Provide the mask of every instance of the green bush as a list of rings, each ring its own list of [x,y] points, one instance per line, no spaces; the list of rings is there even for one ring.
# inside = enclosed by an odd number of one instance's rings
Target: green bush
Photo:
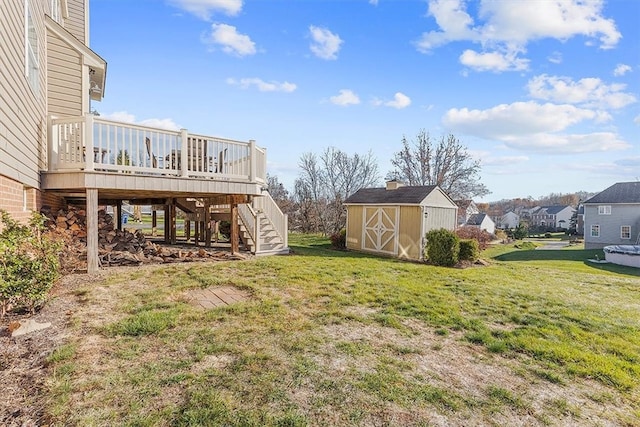
[[[428,231],[426,237],[427,243],[425,253],[426,251],[427,258],[432,264],[442,266],[453,266],[459,261],[460,243],[459,239],[453,231],[442,229]]]
[[[475,262],[479,258],[480,250],[479,244],[477,240],[473,239],[465,239],[460,241],[459,260]]]
[[[333,233],[330,237],[331,242],[333,247],[337,249],[346,249],[346,229],[341,229],[338,233]]]
[[[0,210],[0,220],[3,224],[3,228],[0,234],[0,318],[5,315],[8,307],[17,304],[27,306],[32,313],[46,300],[48,292],[60,275],[59,253],[61,248],[60,243],[44,233],[44,218],[38,213],[33,213],[29,225],[23,225],[12,219],[7,212]]]

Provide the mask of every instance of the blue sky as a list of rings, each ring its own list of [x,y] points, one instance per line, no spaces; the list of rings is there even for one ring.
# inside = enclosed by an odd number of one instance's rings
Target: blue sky
[[[254,139],[268,152],[268,171],[292,190],[301,155],[334,146],[350,154],[372,151],[383,177],[391,169],[390,160],[405,135],[411,140],[422,128],[437,138],[452,132],[482,164],[482,181],[492,193],[479,201],[546,195],[552,192],[600,191],[616,182],[640,180],[640,0],[479,0],[90,0],[90,46],[109,63],[104,101],[93,105],[102,116],[175,129],[186,128],[195,133],[244,140]]]

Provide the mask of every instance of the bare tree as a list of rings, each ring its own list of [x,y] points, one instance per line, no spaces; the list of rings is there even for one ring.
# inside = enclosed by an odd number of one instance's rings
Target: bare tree
[[[390,179],[399,179],[404,181],[409,185],[437,185],[454,199],[470,199],[490,193],[484,184],[480,183],[480,162],[472,158],[467,149],[454,135],[442,136],[438,142],[434,141],[426,131],[421,130],[411,144],[403,135],[402,142],[402,149],[395,153],[391,161],[394,168],[386,177]]]
[[[346,211],[342,203],[349,196],[359,189],[373,186],[379,179],[379,174],[376,162],[371,151],[365,155],[355,154],[351,156],[331,146],[325,150],[319,158],[314,153],[306,153],[302,156],[299,164],[301,173],[295,184],[295,198],[298,205],[310,208],[312,212],[306,211],[307,215],[303,216],[310,223],[312,218],[316,219],[317,231],[327,234],[335,233],[345,226],[346,220]]]

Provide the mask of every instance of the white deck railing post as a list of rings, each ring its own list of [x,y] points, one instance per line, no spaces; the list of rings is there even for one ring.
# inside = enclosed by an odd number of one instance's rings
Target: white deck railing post
[[[249,140],[250,161],[249,180],[252,183],[256,181],[256,167],[257,153],[255,140]]]
[[[85,141],[85,171],[94,171],[94,152],[93,129],[94,125],[93,120],[94,116],[90,113],[85,115],[84,134],[83,136]]]
[[[263,214],[257,211],[254,218],[255,222],[255,236],[254,240],[255,248],[255,254],[259,253],[260,249],[260,239],[261,241],[260,232],[260,216]]]
[[[188,158],[189,154],[188,139],[188,130],[183,128],[181,131],[181,143],[180,166],[181,170],[180,172],[180,176],[188,176]]]

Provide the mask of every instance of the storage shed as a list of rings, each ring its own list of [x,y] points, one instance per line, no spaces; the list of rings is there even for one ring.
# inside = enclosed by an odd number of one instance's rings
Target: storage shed
[[[424,235],[430,230],[444,228],[450,230],[455,230],[457,217],[457,205],[439,186],[405,186],[399,181],[389,181],[385,188],[371,188],[361,189],[344,201],[347,211],[346,242],[347,249],[380,254],[413,260],[423,260]]]

